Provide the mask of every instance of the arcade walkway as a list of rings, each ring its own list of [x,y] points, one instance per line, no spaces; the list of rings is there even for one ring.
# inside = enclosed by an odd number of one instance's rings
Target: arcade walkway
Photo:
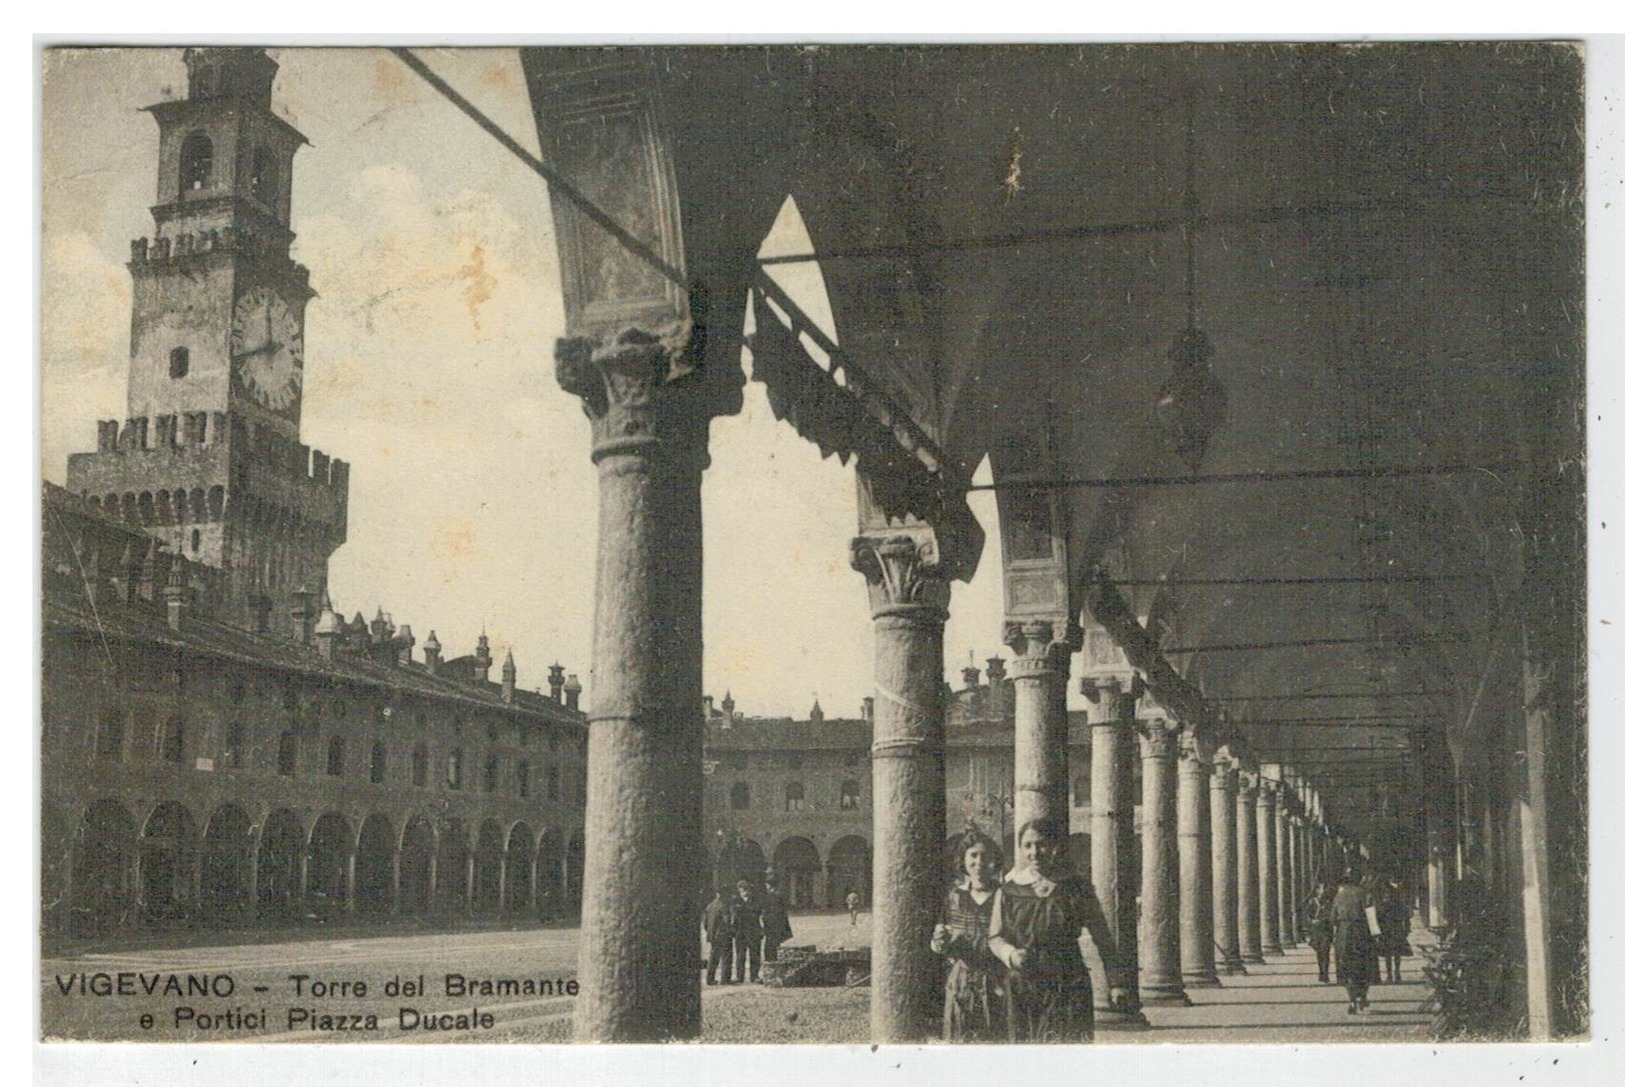
[[[1149,1030],[1101,1032],[1097,1037],[1098,1043],[1189,1043],[1212,1044],[1257,1043],[1294,1044],[1404,1042],[1428,1042],[1429,1015],[1417,1012],[1428,992],[1420,971],[1424,961],[1419,955],[1403,961],[1404,982],[1371,988],[1369,1011],[1353,1017],[1346,1013],[1346,993],[1339,985],[1318,983],[1314,952],[1304,945],[1278,956],[1270,956],[1265,964],[1249,966],[1249,975],[1224,977],[1222,988],[1187,990],[1194,1003],[1190,1008],[1159,1006],[1146,1009],[1153,1026]],[[1431,940],[1424,928],[1411,934],[1412,946]]]

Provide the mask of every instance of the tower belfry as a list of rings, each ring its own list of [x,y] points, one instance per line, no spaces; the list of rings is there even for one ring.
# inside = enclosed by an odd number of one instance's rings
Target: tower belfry
[[[293,158],[306,138],[271,108],[277,63],[260,48],[204,47],[186,50],[188,96],[148,107],[159,129],[154,233],[131,242],[132,312],[126,419],[100,422],[97,451],[69,457],[67,486],[107,510],[139,523],[179,555],[226,572],[229,617],[243,625],[291,633],[293,593],[325,591],[328,559],[346,537],[348,465],[300,443],[306,305],[314,295],[307,270],[290,256]]]

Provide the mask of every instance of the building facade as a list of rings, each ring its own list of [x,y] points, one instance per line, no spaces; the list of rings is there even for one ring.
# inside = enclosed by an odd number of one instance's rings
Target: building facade
[[[41,794],[43,922],[49,932],[87,932],[164,920],[223,921],[353,913],[550,915],[574,911],[581,895],[587,732],[579,680],[553,665],[546,694],[521,689],[511,651],[493,682],[491,647],[483,634],[474,654],[447,660],[432,630],[416,659],[414,633],[383,613],[344,620],[327,601],[327,561],[346,535],[349,465],[299,442],[308,272],[290,258],[293,155],[305,141],[270,105],[276,65],[260,48],[187,49],[188,96],[149,108],[160,129],[155,235],[131,243],[133,304],[127,419],[101,422],[96,451],[70,457],[66,489],[47,485],[44,495]]]

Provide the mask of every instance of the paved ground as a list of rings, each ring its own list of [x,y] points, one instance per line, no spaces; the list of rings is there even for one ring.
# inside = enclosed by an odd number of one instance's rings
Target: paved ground
[[[567,1039],[573,1000],[562,987],[574,975],[577,938],[573,928],[491,929],[447,934],[351,931],[320,938],[196,945],[196,938],[148,938],[144,947],[119,950],[88,948],[42,960],[41,1031],[47,1038],[116,1040],[541,1042]],[[1412,981],[1372,989],[1370,1013],[1349,1017],[1342,989],[1317,982],[1312,952],[1304,946],[1224,981],[1221,988],[1192,990],[1192,1007],[1149,1007],[1150,1030],[1101,1032],[1103,1044],[1263,1042],[1284,1043],[1426,1041],[1427,1017],[1416,1012],[1425,995],[1415,958],[1405,962]],[[721,985],[704,990],[707,1041],[867,1042],[868,989],[786,990]],[[865,912],[854,927],[846,914],[795,915],[792,945],[811,943],[824,948],[868,946],[870,916]],[[446,975],[530,982],[533,992],[448,994]],[[130,995],[96,996],[97,987],[118,986],[123,973]],[[170,974],[177,975],[182,993],[164,993]],[[209,994],[184,993],[193,984],[208,985]]]

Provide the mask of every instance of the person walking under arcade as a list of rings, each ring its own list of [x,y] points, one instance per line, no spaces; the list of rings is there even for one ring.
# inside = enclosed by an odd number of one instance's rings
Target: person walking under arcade
[[[1356,882],[1355,872],[1349,870],[1344,873],[1333,901],[1332,910],[1338,981],[1345,986],[1349,1000],[1347,1011],[1351,1015],[1369,1008],[1368,992],[1376,971],[1375,946],[1366,911],[1372,903],[1365,889]]]
[[[1302,917],[1307,941],[1315,951],[1317,961],[1319,982],[1330,983],[1330,954],[1334,936],[1332,918],[1333,890],[1325,881],[1317,881],[1314,892],[1302,905]]]

